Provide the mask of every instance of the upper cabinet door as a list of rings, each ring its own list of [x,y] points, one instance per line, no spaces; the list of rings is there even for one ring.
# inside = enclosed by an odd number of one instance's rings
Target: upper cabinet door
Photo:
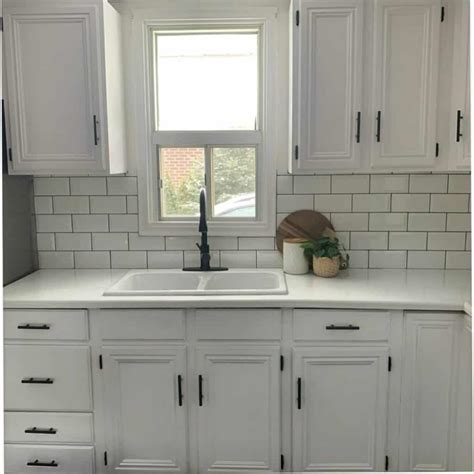
[[[299,0],[294,3],[293,14],[293,137],[292,164],[294,169],[349,169],[358,167],[361,128],[363,12],[363,0]]]
[[[375,348],[354,347],[327,348],[294,348],[293,435],[293,468],[294,472],[333,471],[383,471],[385,463],[385,446],[387,423],[388,371],[387,372],[388,349],[383,347]]]
[[[10,172],[14,174],[76,174],[108,172],[123,172],[124,142],[116,139],[116,134],[123,134],[123,94],[120,68],[114,66],[120,58],[120,16],[109,4],[59,6],[38,2],[37,4],[5,8],[5,40],[8,116],[9,120],[11,153]],[[111,119],[114,125],[113,140],[110,140],[107,116],[107,108],[114,109],[114,115]],[[109,152],[114,152],[114,162],[108,160]],[[110,76],[112,72],[115,76],[113,86]],[[104,48],[109,55],[105,59]],[[111,96],[107,101],[106,92]]]
[[[105,411],[105,430],[109,467],[107,472],[119,471],[130,474],[143,472],[154,473],[188,473],[186,451],[187,447],[186,406],[189,402],[185,388],[185,348],[180,346],[158,347],[103,347],[103,369],[104,373],[103,396]]]
[[[199,472],[203,474],[209,472],[275,472],[280,470],[280,405],[279,361],[280,348],[275,346],[261,347],[238,347],[216,346],[197,348],[197,360],[198,374],[195,381],[199,390],[197,411],[199,455]]]
[[[372,138],[372,168],[425,168],[433,166],[436,152],[436,116],[440,21],[441,9],[439,0],[375,0],[374,65],[374,85]]]
[[[452,105],[450,139],[450,143],[453,150],[451,168],[454,169],[470,169],[471,163],[471,142],[470,138],[471,130],[470,101],[470,73],[469,20],[470,16],[469,0],[458,0],[454,3],[455,11],[454,25],[453,60]]]

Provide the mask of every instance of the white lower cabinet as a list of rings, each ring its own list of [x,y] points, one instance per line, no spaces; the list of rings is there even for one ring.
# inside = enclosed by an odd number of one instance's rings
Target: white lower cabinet
[[[150,472],[187,472],[187,453],[186,398],[183,385],[186,373],[185,350],[184,346],[155,347],[129,347],[120,346],[102,348],[104,381],[103,390],[105,405],[105,427],[107,450],[107,472],[119,471],[123,473]]]
[[[196,352],[198,395],[198,409],[197,407],[199,469],[199,473],[216,472],[254,471],[265,472],[279,471],[280,462],[280,371],[279,364],[280,346],[259,346],[245,347],[213,346],[197,348]]]
[[[298,472],[305,471],[384,471],[386,448],[388,381],[387,363],[388,359],[388,348],[384,347],[313,347],[294,349],[293,370],[293,470]]]

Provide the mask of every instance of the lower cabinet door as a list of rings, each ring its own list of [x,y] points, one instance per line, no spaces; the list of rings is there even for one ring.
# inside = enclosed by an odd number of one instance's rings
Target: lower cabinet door
[[[184,388],[186,368],[184,347],[171,346],[159,348],[155,347],[104,347],[102,351],[103,358],[104,384],[105,425],[109,472],[119,471],[124,474],[144,472],[177,473],[187,473],[186,440],[186,414],[187,395]]]
[[[280,348],[275,346],[245,347],[214,346],[197,348],[197,371],[195,383],[198,389],[198,407],[197,405],[199,473],[214,472],[259,471],[263,472],[280,471],[280,379],[279,364]]]
[[[347,347],[329,348],[320,347],[316,348],[294,348],[293,371],[294,388],[293,393],[293,470],[298,472],[305,471],[383,471],[385,462],[388,383],[388,349],[383,347]]]

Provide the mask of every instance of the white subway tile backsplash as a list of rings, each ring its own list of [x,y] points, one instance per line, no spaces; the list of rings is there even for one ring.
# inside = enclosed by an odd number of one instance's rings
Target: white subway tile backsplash
[[[147,251],[111,251],[111,268],[138,269],[142,269],[147,268]]]
[[[70,194],[69,181],[69,177],[34,177],[34,195],[39,196],[68,195]]]
[[[442,231],[446,230],[446,213],[410,213],[408,217],[408,231]]]
[[[446,231],[471,231],[471,213],[451,213],[447,215],[447,224]]]
[[[50,196],[38,196],[34,198],[35,214],[52,214],[53,212],[52,197]]]
[[[155,269],[164,269],[183,268],[184,264],[183,253],[182,251],[148,251],[148,268]]]
[[[55,249],[55,234],[53,233],[38,233],[36,234],[37,238],[37,250],[40,251],[54,251]]]
[[[257,250],[257,268],[281,268],[283,264],[282,255],[276,250]]]
[[[91,196],[90,199],[91,214],[124,214],[127,212],[126,201],[126,196]]]
[[[164,237],[158,236],[141,236],[136,233],[129,233],[129,242],[130,250],[165,250],[165,242]]]
[[[432,232],[428,234],[428,250],[464,250],[465,246],[465,234],[461,232]]]
[[[93,250],[128,250],[129,246],[128,233],[92,233],[92,246]]]
[[[52,252],[50,251],[38,251],[39,267],[42,269],[70,269],[74,268],[74,263],[73,252],[57,251]]]
[[[409,189],[409,175],[370,175],[370,193],[408,193]]]
[[[55,214],[89,214],[89,196],[54,196],[53,199],[53,209]]]
[[[75,268],[82,269],[107,269],[111,267],[110,256],[110,252],[106,251],[82,251],[80,252],[75,252],[74,255],[75,264]]]
[[[293,194],[325,194],[330,193],[331,187],[331,176],[294,176],[294,187]]]
[[[293,192],[293,177],[291,176],[277,176],[277,194],[292,194]]]
[[[226,267],[233,268],[256,268],[257,261],[256,260],[256,251],[221,251],[221,265]]]
[[[471,252],[463,251],[446,251],[446,269],[471,269]]]
[[[194,236],[190,237],[186,236],[180,236],[176,237],[165,237],[165,246],[166,250],[196,250],[196,242],[198,242],[199,238],[198,236],[194,237]]]
[[[138,197],[136,196],[128,196],[126,197],[127,203],[127,213],[132,214],[137,214],[138,212]]]
[[[107,191],[108,195],[136,195],[138,191],[137,186],[137,177],[107,177]]]
[[[402,269],[406,268],[407,258],[407,251],[392,251],[370,250],[369,253],[369,268]]]
[[[436,193],[447,192],[448,184],[448,175],[435,175],[431,174],[425,175],[421,175],[413,174],[410,178],[410,193]]]
[[[72,232],[71,216],[69,215],[36,215],[36,222],[37,232]]]
[[[184,267],[200,267],[200,251],[184,251]],[[211,257],[211,261],[210,262],[211,266],[220,266],[220,255],[218,251],[212,251],[212,249],[210,253]]]
[[[392,194],[392,205],[391,210],[394,212],[428,212],[430,203],[430,194]]]
[[[457,175],[449,175],[449,180],[448,193],[465,193],[467,194],[471,192],[471,174]]]
[[[426,250],[427,246],[427,232],[390,232],[389,245],[389,249],[398,250]]]
[[[403,231],[407,229],[407,213],[371,213],[369,221],[369,230],[374,231]]]
[[[344,194],[353,193],[351,194],[362,193],[369,193],[370,185],[370,179],[369,175],[332,175],[332,183],[331,192],[337,194],[341,193]]]
[[[331,215],[331,221],[336,231],[364,231],[368,230],[368,220],[369,218],[367,213],[335,213]]]
[[[338,195],[330,194],[319,194],[314,196],[314,209],[322,213],[339,212],[351,212],[352,208],[352,195],[346,195],[342,194]]]
[[[470,251],[471,249],[471,240],[472,242],[471,234],[472,236],[471,232],[467,232],[469,233],[466,233],[466,242],[465,249]]]
[[[277,195],[277,212],[285,212],[287,213],[299,210],[313,210],[313,195],[305,195]]]
[[[468,212],[469,208],[469,194],[431,194],[431,212]]]
[[[105,195],[107,190],[106,185],[106,178],[100,177],[70,177],[70,185],[71,195]]]
[[[134,214],[123,215],[117,214],[115,215],[110,215],[109,218],[110,232],[138,232],[138,215]]]
[[[91,250],[91,235],[88,233],[56,233],[56,250]]]
[[[212,236],[208,238],[209,244],[212,250],[234,250],[238,249],[238,237],[212,237]],[[194,242],[198,242],[200,239],[198,235],[197,235]],[[196,245],[193,247],[196,248]]]
[[[408,251],[408,268],[413,269],[441,269],[445,268],[445,252],[441,251]]]
[[[238,246],[239,250],[274,250],[275,246],[275,239],[272,237],[239,237]]]
[[[350,242],[350,246],[351,250],[360,250],[383,249],[388,249],[388,232],[351,232]]]
[[[353,197],[353,212],[381,212],[390,211],[390,194],[355,194]]]
[[[368,250],[348,250],[349,260],[349,267],[352,268],[361,269],[368,268],[369,263]]]
[[[108,232],[109,228],[109,216],[105,214],[101,215],[97,214],[97,215],[72,215],[73,231],[76,232]]]

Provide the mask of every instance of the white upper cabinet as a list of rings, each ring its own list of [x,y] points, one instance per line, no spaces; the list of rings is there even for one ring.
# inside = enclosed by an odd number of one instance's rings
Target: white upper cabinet
[[[359,166],[361,122],[362,88],[363,0],[297,0],[293,5],[293,62],[294,74],[292,87],[293,121],[293,166],[295,170],[304,169],[355,168]]]
[[[121,63],[120,15],[106,2],[93,4],[75,4],[30,2],[19,6],[4,6],[8,117],[9,121],[11,150],[9,168],[10,174],[80,174],[121,173],[126,171],[123,89]]]
[[[452,151],[451,158],[452,162],[451,169],[470,169],[471,151],[471,143],[470,139],[471,127],[470,104],[470,70],[469,25],[469,0],[458,0],[455,4],[453,56],[453,78],[452,93],[450,142]]]
[[[436,119],[439,43],[439,36],[441,9],[440,0],[375,0],[374,59],[374,84],[371,164],[373,168],[427,168],[434,165],[436,151]]]

